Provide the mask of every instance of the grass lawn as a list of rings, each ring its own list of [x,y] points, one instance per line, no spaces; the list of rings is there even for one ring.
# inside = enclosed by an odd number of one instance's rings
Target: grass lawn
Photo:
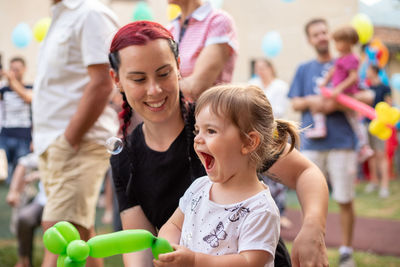
[[[378,197],[377,193],[369,194],[364,193],[365,183],[359,183],[356,188],[357,194],[355,205],[357,216],[363,216],[399,220],[400,224],[400,179],[391,181],[391,196],[387,199],[383,200]],[[6,185],[0,183],[0,199],[4,199],[0,203],[0,267],[13,267],[17,260],[17,250],[15,238],[9,230],[9,221],[11,210],[4,201],[8,190]],[[375,267],[388,266],[400,266],[400,258],[387,256],[382,256],[365,252],[356,251],[354,255],[357,266]],[[40,228],[36,233],[34,253],[34,266],[40,266],[41,261],[43,254],[43,245],[41,239],[43,234]],[[111,231],[111,227],[102,224],[100,219],[103,213],[102,209],[98,208],[96,223],[98,233],[107,233]],[[116,266],[123,266],[121,254],[116,256],[105,259],[105,266],[109,267]],[[296,209],[300,209],[295,192],[290,191],[288,195],[288,208]],[[330,266],[337,266],[338,258],[338,253],[336,249],[328,249],[328,254]],[[331,200],[329,206],[329,212],[337,212],[339,207]],[[291,243],[287,244],[289,251],[291,248]]]
[[[364,190],[366,183],[364,182],[359,182],[356,186],[356,196],[354,205],[355,207],[355,212],[357,216],[369,217],[385,219],[390,219],[399,220],[400,224],[400,179],[395,179],[390,182],[390,190],[391,194],[387,199],[383,199],[378,196],[378,192],[374,192],[370,194],[365,193]],[[287,207],[292,209],[296,209],[300,210],[300,206],[296,195],[294,191],[289,191],[287,198]],[[339,212],[339,207],[335,202],[330,199],[329,204],[329,212]]]

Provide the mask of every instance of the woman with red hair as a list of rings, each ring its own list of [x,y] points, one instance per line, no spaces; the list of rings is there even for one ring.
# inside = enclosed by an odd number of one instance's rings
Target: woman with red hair
[[[178,48],[169,31],[159,24],[145,21],[138,21],[126,25],[117,32],[112,42],[109,56],[111,67],[110,73],[123,98],[123,110],[120,115],[124,122],[121,126],[125,146],[122,152],[111,157],[111,162],[123,227],[125,229],[146,229],[155,234],[173,213],[178,206],[179,199],[194,180],[206,174],[193,149],[194,111],[193,105],[185,102],[179,87],[180,78]],[[294,265],[320,265],[327,266],[326,248],[324,240],[328,195],[325,179],[317,167],[305,158],[296,150],[289,152],[289,144],[278,158],[264,164],[263,171],[268,172],[268,176],[296,190],[304,212],[302,228],[293,244],[292,259]],[[149,251],[124,254],[124,262],[126,266],[152,266],[152,257]],[[282,241],[276,251],[275,266],[290,266],[290,260]],[[128,136],[127,129],[134,109],[143,119],[143,123],[139,124]]]

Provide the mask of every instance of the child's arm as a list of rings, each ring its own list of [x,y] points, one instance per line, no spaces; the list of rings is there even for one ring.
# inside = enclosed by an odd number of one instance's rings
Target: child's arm
[[[153,260],[155,267],[176,267],[180,266],[191,267],[226,267],[264,267],[266,263],[271,260],[272,255],[266,251],[260,250],[254,250],[244,251],[239,254],[233,254],[223,255],[217,256],[194,252],[184,247],[180,246],[173,246],[175,250],[174,252],[165,254],[159,254],[159,260]]]
[[[184,213],[180,210],[179,206],[170,218],[161,228],[159,232],[158,237],[162,237],[169,241],[172,244],[179,244],[183,222],[184,220]]]
[[[324,77],[322,82],[318,85],[321,87],[324,87],[328,85],[329,82],[332,78],[333,74],[335,70],[335,67],[334,66],[330,68],[328,72]]]
[[[336,86],[333,90],[333,92],[332,92],[334,97],[338,96],[341,93],[347,88],[355,83],[357,83],[358,79],[358,74],[356,69],[352,69],[354,70],[350,70],[349,73],[348,77]]]

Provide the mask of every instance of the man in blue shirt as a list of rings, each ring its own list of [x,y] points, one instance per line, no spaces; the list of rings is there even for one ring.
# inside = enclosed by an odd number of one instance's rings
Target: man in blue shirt
[[[354,266],[354,262],[352,258],[352,240],[354,220],[353,199],[355,194],[354,187],[357,171],[356,138],[352,129],[343,112],[336,110],[336,102],[332,99],[320,99],[318,85],[333,64],[332,58],[329,52],[329,38],[327,22],[323,19],[314,19],[306,24],[305,30],[309,44],[316,50],[317,58],[299,65],[289,91],[288,97],[291,98],[293,109],[301,112],[301,128],[313,126],[313,120],[311,111],[318,111],[326,114],[326,123],[327,133],[325,137],[317,139],[308,139],[302,134],[301,138],[302,148],[301,146],[302,153],[317,165],[329,179],[332,187],[332,197],[339,204],[340,210],[340,217],[342,233],[342,243],[339,250],[340,254],[340,266]]]
[[[24,156],[30,152],[31,132],[32,121],[31,108],[30,104],[32,99],[32,86],[23,84],[23,78],[26,68],[24,59],[20,57],[15,57],[10,60],[10,70],[4,73],[8,81],[8,85],[0,88],[0,99],[2,102],[2,115],[0,137],[0,148],[5,150],[8,162],[8,174],[7,183],[11,183],[11,178],[14,170],[20,157]]]

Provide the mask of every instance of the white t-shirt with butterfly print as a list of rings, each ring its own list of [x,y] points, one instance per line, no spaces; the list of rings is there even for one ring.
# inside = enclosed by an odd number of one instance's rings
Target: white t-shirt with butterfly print
[[[214,255],[236,254],[248,250],[263,250],[269,252],[274,258],[275,250],[279,240],[280,230],[279,211],[272,197],[268,188],[257,194],[245,200],[238,203],[225,205],[218,204],[210,200],[209,195],[212,184],[208,176],[204,176],[195,180],[191,186],[187,189],[184,195],[180,200],[179,207],[184,214],[184,221],[180,240],[180,244],[194,251]],[[273,259],[264,266],[274,266]]]

